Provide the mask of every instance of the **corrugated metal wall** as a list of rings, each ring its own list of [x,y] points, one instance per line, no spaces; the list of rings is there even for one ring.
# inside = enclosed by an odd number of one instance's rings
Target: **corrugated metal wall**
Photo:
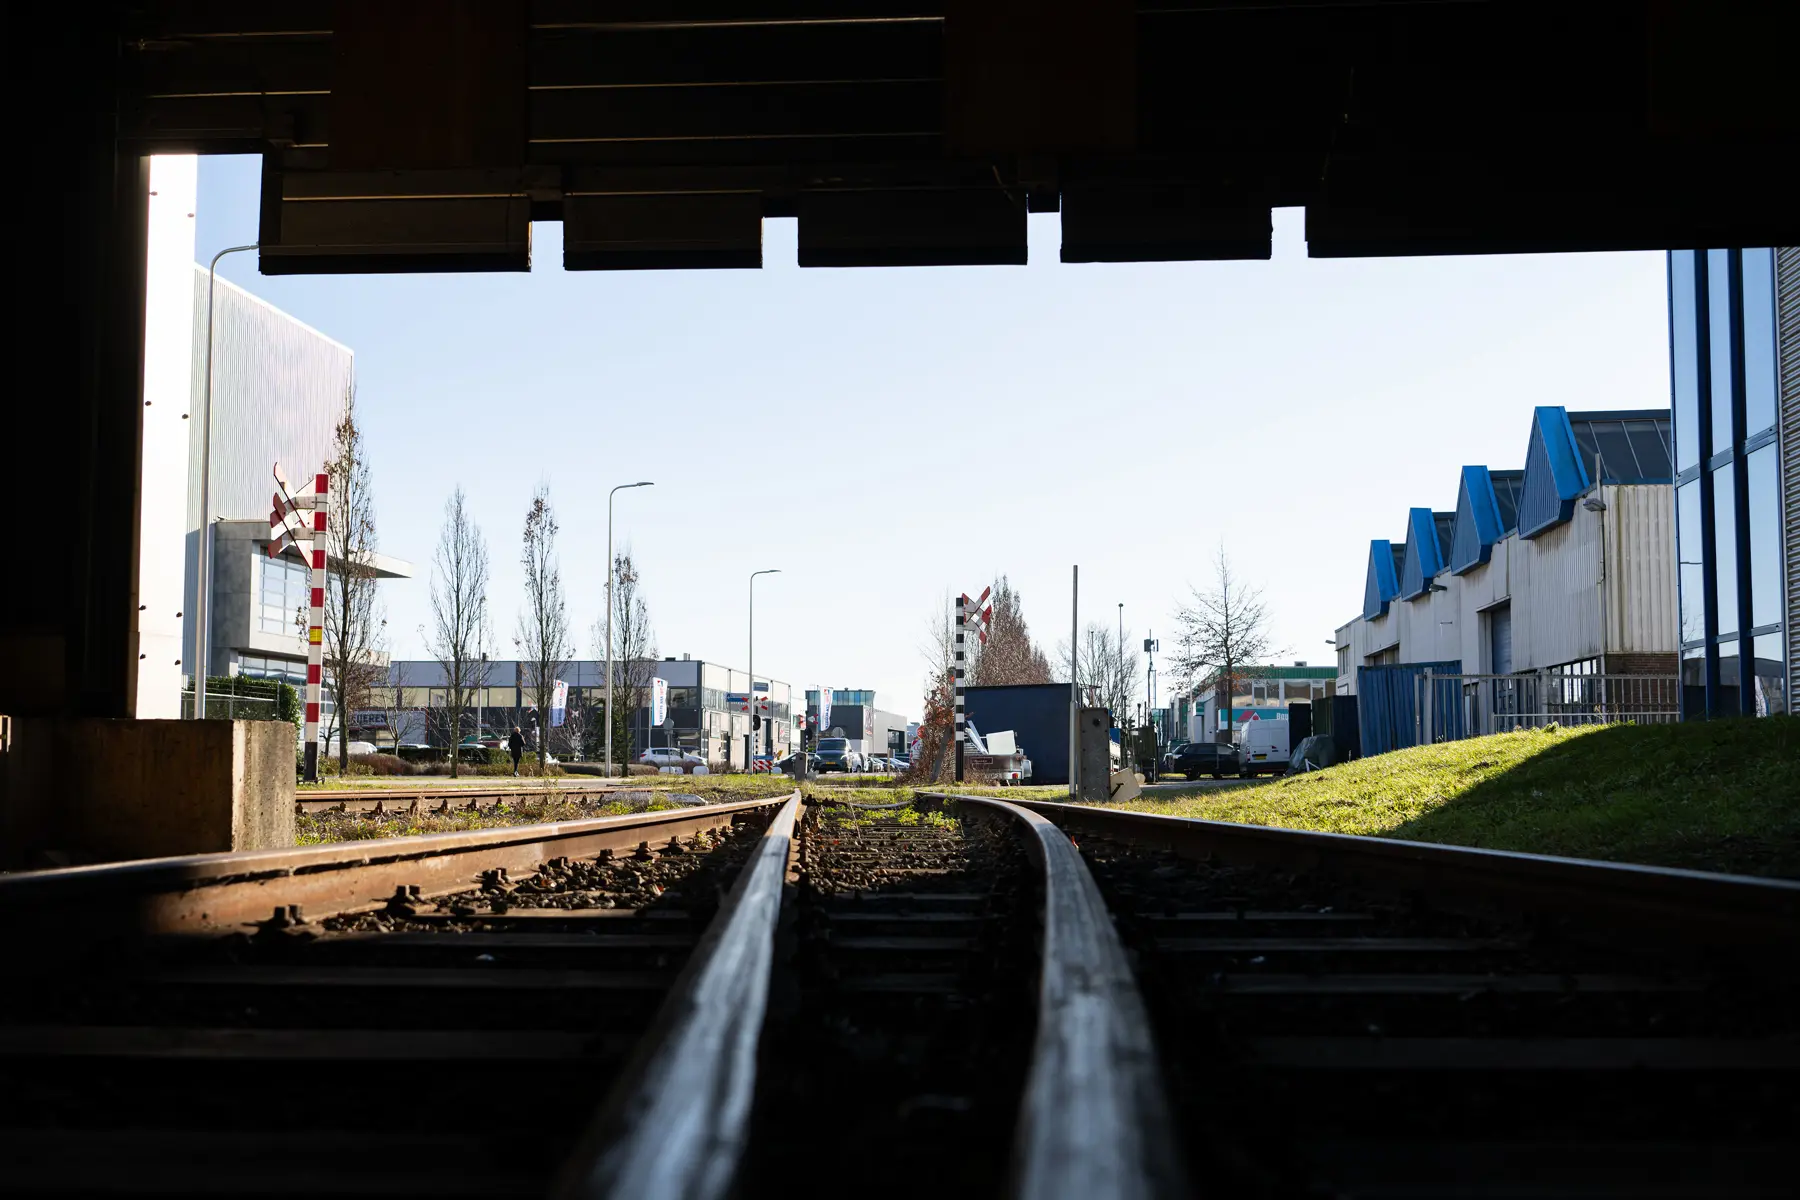
[[[1599,515],[1576,504],[1569,521],[1548,528],[1533,540],[1513,539],[1510,556],[1514,670],[1526,670],[1600,656],[1602,650],[1599,583],[1601,552]]]
[[[1673,490],[1664,486],[1611,486],[1601,489],[1606,505],[1607,576],[1606,593],[1607,623],[1606,652],[1611,653],[1674,653],[1677,649],[1677,576],[1675,560]]]
[[[1790,686],[1800,673],[1800,247],[1777,250],[1778,328],[1780,371],[1780,439],[1786,559],[1786,625]]]
[[[234,518],[264,517],[270,509],[273,464],[279,460],[290,482],[297,485],[322,468],[353,377],[353,351],[221,277],[216,286],[214,322],[211,499],[213,515]],[[193,296],[192,411],[188,490],[188,530],[200,528],[201,427],[206,361],[207,272],[196,265]]]

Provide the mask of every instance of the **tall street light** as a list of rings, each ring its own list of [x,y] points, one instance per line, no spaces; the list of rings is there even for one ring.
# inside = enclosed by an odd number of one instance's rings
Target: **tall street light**
[[[634,483],[614,486],[608,494],[608,533],[606,567],[607,571],[606,604],[606,720],[605,759],[607,776],[611,777],[613,766],[614,686],[613,635],[613,590],[615,574],[613,560],[613,500],[618,490],[653,486],[653,481],[641,481]]]
[[[748,655],[749,695],[752,720],[748,724],[745,737],[746,753],[746,772],[751,771],[753,762],[754,729],[757,722],[754,665],[754,579],[761,575],[780,573],[780,569],[766,569],[753,572],[749,578],[749,640]],[[771,687],[771,709],[772,705],[772,691]]]
[[[213,256],[209,268],[204,390],[202,420],[201,491],[201,526],[199,533],[197,588],[195,615],[195,694],[194,719],[204,719],[206,710],[206,679],[209,668],[210,642],[207,625],[210,573],[212,521],[210,511],[210,438],[213,388],[214,290],[218,261],[227,254],[257,249],[258,243],[227,247]]]

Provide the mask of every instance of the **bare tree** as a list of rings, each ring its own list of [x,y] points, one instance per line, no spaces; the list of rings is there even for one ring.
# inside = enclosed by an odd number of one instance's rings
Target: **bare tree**
[[[1270,616],[1260,590],[1244,583],[1234,572],[1222,543],[1215,559],[1213,585],[1205,591],[1190,586],[1192,600],[1178,609],[1176,616],[1178,628],[1177,649],[1172,665],[1179,678],[1198,689],[1212,688],[1220,712],[1228,723],[1233,699],[1247,681],[1258,676],[1262,665],[1275,654],[1269,629]]]
[[[490,667],[480,648],[492,640],[488,601],[489,559],[486,541],[469,514],[463,489],[459,485],[446,503],[443,524],[434,557],[431,602],[433,624],[428,640],[430,652],[442,668],[445,690],[445,719],[450,735],[450,770],[453,778],[460,773],[462,716],[473,703],[477,690],[485,688]]]
[[[1079,659],[1075,667],[1077,681],[1086,703],[1098,703],[1112,712],[1116,724],[1124,725],[1136,689],[1139,655],[1120,643],[1115,629],[1097,621],[1086,626],[1081,638]],[[1059,657],[1065,664],[1069,662],[1067,639],[1059,643]]]
[[[515,643],[519,648],[521,685],[537,719],[537,751],[540,770],[547,766],[550,712],[557,679],[574,653],[555,544],[559,530],[546,483],[537,488],[525,518],[521,562],[525,574],[526,608],[520,613]]]
[[[641,578],[629,545],[615,554],[613,565],[613,656],[615,664],[615,701],[619,712],[611,715],[615,756],[629,764],[635,755],[634,736],[639,711],[647,706],[657,651],[647,604],[641,590]],[[606,622],[604,613],[594,624],[593,637],[596,644],[605,644]]]
[[[354,710],[367,707],[371,688],[386,678],[378,643],[385,622],[380,613],[375,562],[376,523],[369,469],[355,409],[354,386],[347,392],[344,412],[334,431],[332,454],[327,463],[329,509],[326,528],[327,580],[323,619],[322,682],[334,706],[325,735],[326,746],[337,736],[340,773],[348,771],[349,724]]]
[[[991,599],[992,615],[985,643],[971,631],[965,641],[968,663],[966,671],[967,684],[974,686],[1030,684],[1053,682],[1049,658],[1032,638],[1022,612],[1021,596],[1004,574],[994,582]]]
[[[948,780],[953,764],[954,686],[954,598],[946,592],[926,624],[926,640],[920,648],[927,664],[923,713],[918,732],[919,746],[910,768],[908,778],[928,782]]]

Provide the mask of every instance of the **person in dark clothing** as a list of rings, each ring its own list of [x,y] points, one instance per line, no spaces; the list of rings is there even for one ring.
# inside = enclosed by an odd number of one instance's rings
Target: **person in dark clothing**
[[[508,739],[508,746],[512,760],[514,777],[518,775],[525,744],[520,728],[515,726]]]

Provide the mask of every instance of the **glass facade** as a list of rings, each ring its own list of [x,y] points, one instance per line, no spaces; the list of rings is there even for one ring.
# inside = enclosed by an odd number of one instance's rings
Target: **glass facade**
[[[301,616],[310,606],[311,571],[304,563],[287,558],[271,559],[263,555],[252,556],[259,565],[259,580],[257,596],[257,629],[264,633],[293,635],[304,631]]]
[[[1671,386],[1675,418],[1676,526],[1684,717],[1787,713],[1790,688],[1783,654],[1781,489],[1776,430],[1777,354],[1775,259],[1771,248],[1676,251],[1669,255]]]

